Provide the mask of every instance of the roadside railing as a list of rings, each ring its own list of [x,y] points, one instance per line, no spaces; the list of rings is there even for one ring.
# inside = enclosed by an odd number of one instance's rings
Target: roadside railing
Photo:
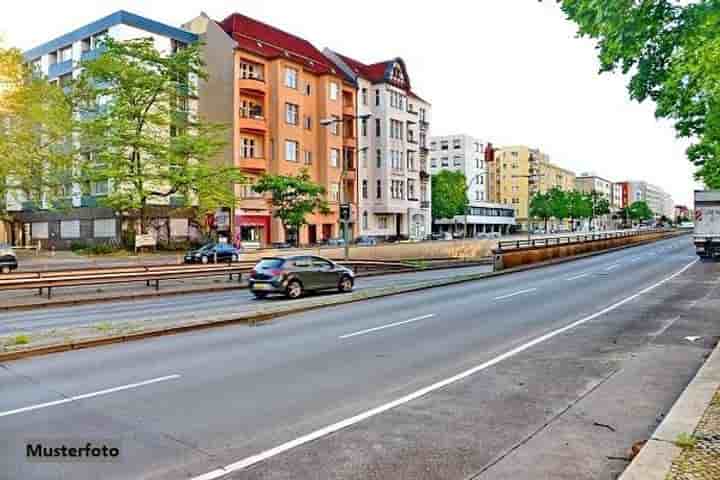
[[[609,232],[591,232],[573,235],[550,237],[540,237],[536,238],[499,241],[497,251],[501,251],[514,250],[526,248],[538,248],[579,243],[617,238],[623,238],[630,237],[652,233],[660,233],[669,231],[671,229],[646,229],[642,230],[633,230]]]

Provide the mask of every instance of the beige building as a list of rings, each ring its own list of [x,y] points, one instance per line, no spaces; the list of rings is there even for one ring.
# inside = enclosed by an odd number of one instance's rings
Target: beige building
[[[510,205],[514,208],[518,226],[526,230],[528,226],[528,207],[529,199],[536,193],[544,193],[556,187],[568,192],[575,189],[575,173],[550,162],[549,155],[540,151],[526,146],[510,146],[497,148],[494,153],[493,165],[488,165],[489,182],[488,193],[489,201]]]

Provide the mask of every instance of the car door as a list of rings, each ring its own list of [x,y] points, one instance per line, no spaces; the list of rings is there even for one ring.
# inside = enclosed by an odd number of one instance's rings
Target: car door
[[[317,288],[316,284],[318,280],[313,270],[312,259],[311,257],[298,257],[288,264],[292,270],[292,274],[298,278],[302,284],[305,290],[312,290]]]
[[[334,264],[325,259],[318,257],[312,257],[313,274],[317,277],[317,288],[322,289],[337,287],[339,280],[339,276]]]

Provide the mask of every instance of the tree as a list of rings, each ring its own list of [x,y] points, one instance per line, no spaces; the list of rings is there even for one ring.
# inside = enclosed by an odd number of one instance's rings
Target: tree
[[[432,176],[432,215],[433,219],[451,219],[458,215],[464,215],[468,206],[467,191],[468,190],[466,177],[461,171],[455,171],[443,170],[436,175]]]
[[[316,212],[326,215],[330,213],[329,207],[324,197],[326,192],[324,187],[312,182],[307,171],[303,170],[298,176],[271,175],[263,175],[253,186],[254,191],[261,194],[270,192],[273,215],[281,221],[285,234],[286,239],[294,237],[296,245],[299,241],[298,233],[301,226],[307,223],[306,217]]]
[[[568,196],[566,192],[557,187],[553,187],[548,193],[551,216],[561,221],[568,217]]]
[[[225,146],[225,126],[210,123],[195,117],[190,105],[196,94],[196,79],[207,79],[198,45],[189,45],[168,55],[157,51],[151,38],[120,42],[106,37],[102,44],[103,53],[96,59],[83,62],[83,71],[73,90],[79,104],[80,128],[80,141],[83,151],[79,180],[86,192],[95,182],[108,182],[111,187],[102,203],[121,212],[139,214],[142,230],[145,234],[149,221],[148,206],[172,197],[197,205],[197,214],[201,216],[222,206],[230,206],[235,204],[235,185],[244,180],[237,168],[217,165],[211,161]]]
[[[590,203],[591,211],[590,225],[592,226],[593,222],[595,218],[610,214],[610,203],[606,197],[599,192],[593,190],[588,194],[586,195],[587,199]]]
[[[50,204],[57,198],[69,195],[73,165],[74,151],[72,136],[74,123],[72,102],[61,87],[50,83],[26,64],[19,49],[0,48],[0,134],[0,197],[0,215],[7,217],[5,201],[9,193],[20,201],[29,201],[39,206],[45,203]]]
[[[645,201],[636,201],[630,205],[629,210],[629,214],[632,219],[636,221],[642,221],[651,219],[654,215],[652,211],[648,205]]]
[[[566,15],[579,26],[579,35],[596,39],[602,72],[620,71],[631,76],[628,88],[631,98],[639,102],[650,99],[656,102],[656,117],[673,120],[678,137],[689,139],[692,143],[687,152],[688,158],[697,166],[696,177],[710,188],[720,188],[720,2],[716,0],[696,0],[692,2],[682,2],[670,0],[559,0]]]
[[[537,193],[531,198],[530,205],[530,214],[531,218],[538,218],[544,221],[544,226],[546,233],[548,226],[548,220],[553,216],[550,204],[549,194]]]
[[[572,231],[575,231],[575,221],[586,218],[590,218],[592,214],[592,208],[591,203],[587,196],[581,192],[575,191],[566,193],[568,217],[570,218]]]

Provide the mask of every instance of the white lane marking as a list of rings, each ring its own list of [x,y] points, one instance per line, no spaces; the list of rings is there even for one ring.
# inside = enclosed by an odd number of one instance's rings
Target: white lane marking
[[[418,317],[407,320],[384,325],[348,334],[338,337],[340,339],[344,339],[369,333],[409,323],[414,322],[433,317],[436,315],[434,314],[430,314]]]
[[[620,264],[622,263],[618,263],[611,265],[603,270],[607,271],[610,271],[615,269],[622,265]]]
[[[543,342],[612,311],[623,305],[636,299],[682,274],[699,261],[696,259],[677,272],[653,285],[596,313],[543,335],[498,356],[484,363],[462,372],[454,376],[438,382],[390,402],[310,433],[255,455],[246,458],[199,476],[195,477],[189,480],[214,480],[234,472],[239,471],[302,445],[313,441],[358,423],[438,390],[497,364]]]
[[[571,281],[586,277],[590,275],[590,273],[582,273],[584,274],[577,275],[566,279],[567,281]]]
[[[510,294],[497,297],[494,298],[494,300],[500,300],[509,298],[523,294],[533,292],[537,290],[537,288],[530,288],[532,289],[528,289],[515,292]]]
[[[180,378],[180,375],[176,374],[152,379],[141,382],[120,386],[103,390],[71,397],[45,403],[33,405],[3,412],[0,412],[0,417],[8,416],[40,409],[64,404],[72,402],[109,394],[131,389],[137,388],[148,385],[169,380]]]

